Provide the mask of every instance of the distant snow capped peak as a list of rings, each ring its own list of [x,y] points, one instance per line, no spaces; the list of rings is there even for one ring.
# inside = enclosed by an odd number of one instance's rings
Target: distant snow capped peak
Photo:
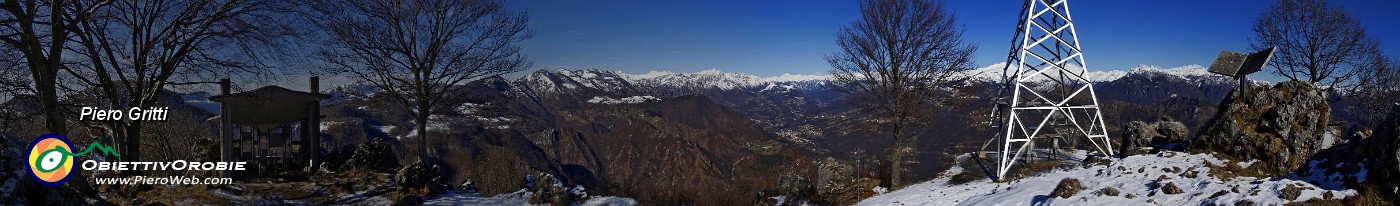
[[[1165,69],[1151,65],[1139,65],[1125,71],[1121,70],[1091,70],[1082,75],[1091,82],[1108,82],[1117,80],[1132,75],[1143,75],[1162,74],[1174,76],[1187,79],[1196,79],[1201,78],[1210,79],[1214,79],[1221,76],[1210,73],[1203,66],[1195,64]],[[1004,61],[984,67],[975,68],[962,73],[967,75],[971,75],[973,79],[985,81],[1000,81],[1004,72],[1003,71],[1007,65]],[[1045,72],[1054,76],[1056,72]]]
[[[517,81],[523,83],[534,91],[553,94],[584,89],[594,89],[609,92],[616,92],[630,89],[631,85],[620,72],[591,69],[574,70],[564,69],[560,69],[554,72],[550,72],[545,70],[538,70],[530,74],[523,77]]]
[[[727,90],[732,89],[764,86],[770,83],[793,82],[804,82],[823,81],[829,79],[830,75],[806,74],[796,74],[786,73],[782,75],[767,77],[761,77],[744,73],[734,72],[726,72],[716,69],[707,69],[701,71],[689,73],[678,73],[663,71],[652,71],[642,74],[620,74],[626,79],[638,85],[657,87],[663,87],[697,89],[704,89],[709,88]]]
[[[668,71],[659,71],[653,70],[643,74],[627,74],[623,73],[622,76],[630,81],[635,81],[641,79],[645,79],[654,78],[662,76],[676,74]]]
[[[830,79],[831,75],[803,74],[793,74],[785,73],[779,76],[765,77],[759,79],[764,82],[792,82],[815,81],[819,81],[826,80]]]
[[[1157,72],[1182,77],[1208,77],[1219,76],[1219,75],[1211,73],[1203,66],[1195,64],[1194,64],[1166,69],[1161,69],[1155,66],[1149,65],[1140,65],[1131,69],[1134,72]]]
[[[967,75],[971,75],[973,79],[985,81],[1001,81],[1004,71],[1008,66],[1006,62],[1000,62],[989,66],[976,68],[962,72]],[[1112,81],[1126,76],[1127,72],[1116,70],[1091,70],[1083,73],[1084,78],[1090,82],[1103,82]],[[1043,74],[1047,75],[1033,74],[1028,72],[1023,75],[1034,75],[1046,81],[1051,81],[1047,78],[1043,78],[1044,75],[1055,76],[1064,70],[1048,70]],[[1075,70],[1080,68],[1072,66],[1067,69]],[[1036,78],[1032,78],[1031,81],[1040,81]]]

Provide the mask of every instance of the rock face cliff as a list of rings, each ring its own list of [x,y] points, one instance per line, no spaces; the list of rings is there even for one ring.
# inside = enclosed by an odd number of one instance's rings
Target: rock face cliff
[[[1393,105],[1386,118],[1377,124],[1373,132],[1357,132],[1342,143],[1332,148],[1323,151],[1312,158],[1316,163],[1298,170],[1298,176],[1320,175],[1325,176],[1340,176],[1345,186],[1349,188],[1361,188],[1365,183],[1376,188],[1391,201],[1400,201],[1400,102]]]
[[[1390,197],[1392,201],[1400,201],[1400,102],[1392,106],[1392,111],[1385,120],[1379,124],[1375,135],[1362,141],[1366,159],[1373,162],[1368,172],[1375,180],[1379,180],[1379,184],[1384,192]]]
[[[1324,148],[1324,133],[1330,119],[1330,111],[1324,91],[1306,82],[1286,81],[1270,87],[1250,86],[1240,86],[1220,103],[1221,110],[1202,132],[1191,141],[1189,149],[1198,152],[1214,152],[1233,159],[1244,160],[1256,159],[1260,161],[1259,172],[1276,177],[1285,175],[1306,164],[1311,156]]]

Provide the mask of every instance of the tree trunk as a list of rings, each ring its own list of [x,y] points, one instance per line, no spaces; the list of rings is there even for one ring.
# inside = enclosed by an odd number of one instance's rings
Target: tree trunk
[[[131,120],[130,124],[126,126],[125,133],[125,137],[121,138],[124,140],[122,144],[126,149],[126,151],[121,152],[123,162],[141,162],[141,122],[139,121]]]
[[[427,149],[428,151],[427,135],[428,131],[427,131],[426,127],[428,123],[428,117],[427,113],[421,113],[417,115],[417,130],[418,138],[420,139],[419,143],[419,151],[420,159],[426,159],[428,156]]]
[[[903,136],[903,131],[904,127],[902,118],[897,118],[894,122],[894,135],[893,133],[894,142],[891,148],[890,160],[891,162],[891,181],[890,183],[891,189],[895,189],[900,188],[902,172],[902,159],[905,147],[904,143],[905,139]]]
[[[40,74],[35,74],[35,76],[48,76],[41,79],[36,79],[36,88],[45,112],[45,125],[49,132],[66,136],[67,130],[66,123],[66,119],[57,96],[56,89],[56,79],[52,78],[56,76],[56,72],[48,72],[52,68],[40,69]],[[31,66],[41,66],[36,64],[31,64]]]

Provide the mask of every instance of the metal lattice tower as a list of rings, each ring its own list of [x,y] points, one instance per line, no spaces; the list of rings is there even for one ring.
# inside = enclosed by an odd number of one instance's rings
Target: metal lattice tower
[[[1100,153],[1111,155],[1113,151],[1108,138],[1106,128],[1092,84],[1085,76],[1087,69],[1066,0],[1027,0],[1023,5],[1012,48],[1003,71],[1001,88],[998,92],[988,124],[998,134],[983,146],[979,155],[985,159],[988,154],[994,154],[997,159],[996,177],[1001,180],[1015,162],[1035,153],[1035,139],[1050,139],[1057,144],[1061,140],[1076,140],[1081,136],[1088,139]],[[987,147],[994,141],[999,142],[1001,147],[994,151],[988,151]]]

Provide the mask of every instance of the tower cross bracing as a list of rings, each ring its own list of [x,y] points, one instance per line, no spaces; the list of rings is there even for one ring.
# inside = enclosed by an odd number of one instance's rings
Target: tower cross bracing
[[[1014,163],[1034,153],[1036,139],[1050,139],[1057,143],[1061,140],[1075,141],[1080,137],[1087,138],[1097,151],[1111,156],[1113,151],[1092,82],[1086,76],[1087,68],[1066,0],[1028,0],[1024,2],[1008,59],[1003,70],[1000,88],[993,104],[989,126],[996,133],[995,137],[984,144],[979,156],[995,155],[997,164],[996,175],[998,180],[1002,179]],[[1000,143],[996,151],[987,152],[987,147],[994,141]]]

